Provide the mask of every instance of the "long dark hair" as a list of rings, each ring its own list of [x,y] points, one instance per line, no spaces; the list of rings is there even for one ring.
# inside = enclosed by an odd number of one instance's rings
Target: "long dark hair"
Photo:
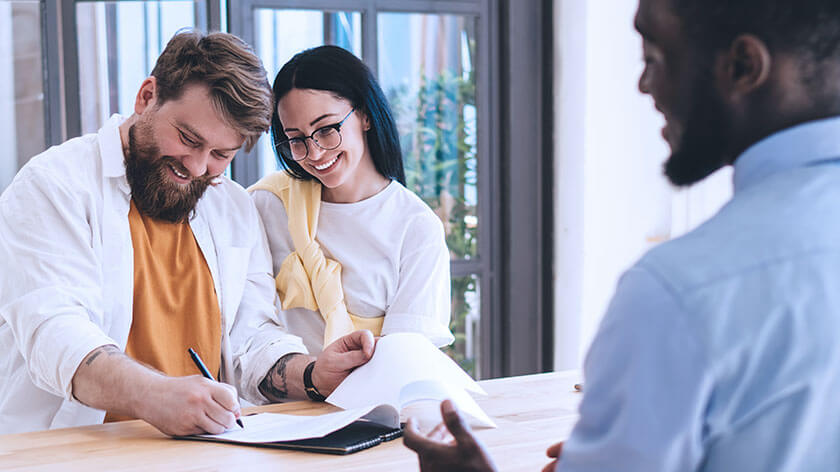
[[[330,92],[347,100],[358,110],[368,116],[370,127],[366,134],[367,145],[376,169],[381,175],[406,185],[402,155],[396,126],[391,109],[379,85],[368,67],[353,54],[340,47],[327,45],[309,49],[297,54],[280,69],[273,83],[273,109],[271,131],[275,152],[283,169],[293,177],[304,180],[314,178],[286,153],[282,152],[280,143],[288,139],[278,115],[277,110],[278,101],[294,88],[320,90]]]

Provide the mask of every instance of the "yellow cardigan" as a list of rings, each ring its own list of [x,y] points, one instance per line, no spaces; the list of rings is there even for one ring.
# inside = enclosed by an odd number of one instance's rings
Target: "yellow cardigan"
[[[305,181],[293,178],[281,171],[267,176],[249,188],[250,193],[256,190],[269,190],[283,202],[288,218],[288,227],[295,250],[284,260],[275,279],[277,292],[283,309],[300,307],[320,312],[325,321],[324,347],[336,339],[357,329],[367,329],[377,336],[381,334],[384,316],[370,318],[353,315],[347,311],[341,281],[341,265],[336,261],[327,259],[316,240],[316,236],[321,198],[321,184],[316,181]]]

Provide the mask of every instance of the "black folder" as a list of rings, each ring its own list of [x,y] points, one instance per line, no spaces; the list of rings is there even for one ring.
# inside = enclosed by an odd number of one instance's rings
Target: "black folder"
[[[246,443],[221,439],[196,436],[186,436],[179,439],[200,440],[250,446],[274,448],[340,455],[344,455],[354,453],[400,437],[403,432],[401,428],[393,428],[365,420],[358,420],[323,437],[292,441],[253,443]]]

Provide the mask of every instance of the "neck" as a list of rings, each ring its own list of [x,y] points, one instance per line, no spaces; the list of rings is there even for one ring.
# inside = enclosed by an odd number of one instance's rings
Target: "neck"
[[[322,200],[326,202],[335,203],[355,203],[371,197],[383,190],[391,181],[375,171],[375,176],[344,184],[334,188],[322,187]]]
[[[137,116],[138,115],[134,114],[127,119],[118,127],[120,136],[122,150],[124,155],[128,154],[129,146],[129,130],[132,125],[137,121]]]

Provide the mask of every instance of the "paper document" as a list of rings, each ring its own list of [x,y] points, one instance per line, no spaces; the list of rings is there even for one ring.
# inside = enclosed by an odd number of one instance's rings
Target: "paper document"
[[[361,418],[379,424],[393,428],[399,428],[399,416],[392,406],[385,405],[352,409],[315,416],[307,416],[265,413],[241,417],[245,428],[238,427],[216,435],[206,434],[197,436],[208,438],[251,444],[280,442],[322,437],[346,426]]]
[[[333,392],[325,401],[345,409],[354,409],[372,405],[388,404],[399,410],[415,402],[427,400],[441,401],[450,398],[473,426],[496,427],[495,423],[478,405],[468,392],[486,395],[484,390],[450,358],[433,345],[425,336],[415,333],[393,333],[378,339],[372,360],[352,372]]]

